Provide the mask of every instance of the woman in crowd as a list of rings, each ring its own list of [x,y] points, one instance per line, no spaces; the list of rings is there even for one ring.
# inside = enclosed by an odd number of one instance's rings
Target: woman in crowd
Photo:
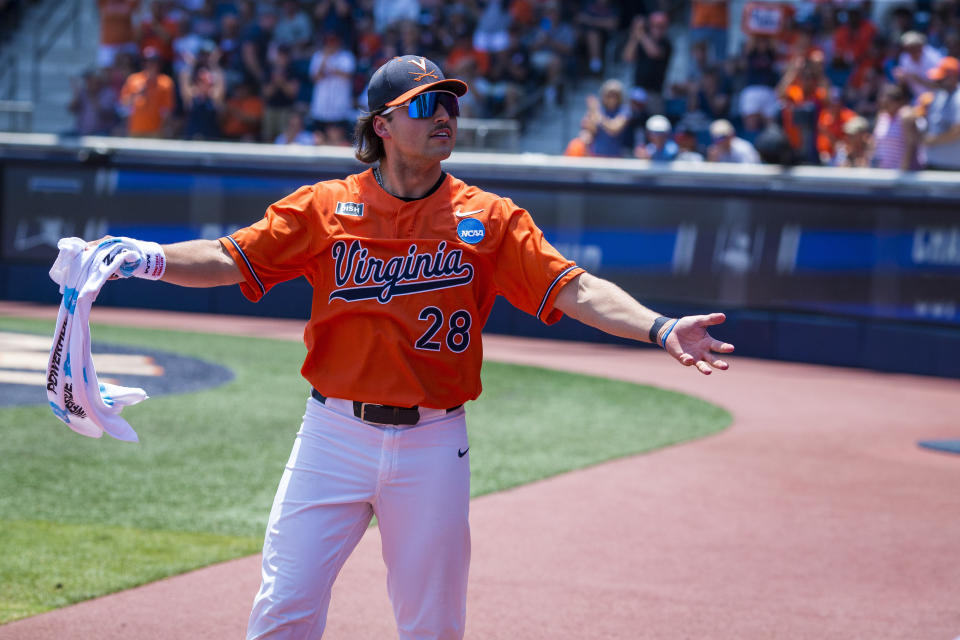
[[[880,106],[873,132],[873,153],[871,166],[884,169],[916,170],[921,168],[919,137],[916,117],[909,103],[909,97],[901,85],[887,85],[881,93]]]

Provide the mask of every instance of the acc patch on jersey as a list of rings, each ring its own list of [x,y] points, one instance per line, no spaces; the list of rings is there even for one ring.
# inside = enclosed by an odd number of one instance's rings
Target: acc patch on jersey
[[[463,241],[472,245],[480,242],[485,237],[485,229],[483,224],[478,219],[471,218],[461,220],[457,227],[457,233],[459,238]]]
[[[359,217],[363,216],[364,203],[344,202],[337,202],[335,213],[339,215],[345,215]]]

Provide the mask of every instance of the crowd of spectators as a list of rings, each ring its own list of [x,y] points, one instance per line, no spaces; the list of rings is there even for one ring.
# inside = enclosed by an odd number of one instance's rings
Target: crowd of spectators
[[[633,0],[460,0],[100,0],[101,43],[96,66],[77,81],[72,105],[78,133],[309,144],[349,145],[356,113],[365,109],[365,88],[371,72],[392,56],[418,52],[438,62],[448,75],[466,79],[472,90],[461,99],[461,113],[469,117],[535,118],[542,102],[579,110],[567,100],[570,89],[580,78],[621,76],[629,81],[609,80],[588,101],[580,132],[570,143],[566,153],[665,160],[799,163],[913,169],[925,167],[960,169],[960,98],[957,88],[960,47],[960,0],[908,0],[884,3],[884,11],[874,12],[870,0],[810,0],[747,2],[742,16],[732,16],[730,0]],[[675,42],[690,43],[685,65],[676,65]],[[734,19],[745,36],[742,43],[727,40]]]
[[[365,87],[372,71],[395,55],[422,54],[441,64],[446,74],[467,80],[472,91],[460,101],[463,116],[525,119],[540,101],[562,102],[569,84],[589,63],[578,64],[577,47],[586,47],[585,25],[592,14],[573,2],[534,0],[260,0],[99,0],[101,43],[96,67],[77,80],[71,108],[76,117],[76,133],[225,140],[348,145],[357,113],[365,108]]]
[[[628,156],[663,161],[763,162],[900,169],[960,169],[960,62],[960,0],[916,0],[912,2],[883,2],[879,25],[870,18],[875,14],[870,0],[799,0],[791,3],[747,2],[739,24],[745,36],[742,47],[732,52],[727,38],[732,17],[728,0],[690,0],[690,11],[677,17],[658,10],[634,15],[619,53],[621,60],[632,66],[632,87],[611,79],[603,84],[598,97],[589,97],[580,132],[567,146],[568,155]],[[672,26],[685,28],[690,48],[685,78],[670,82],[666,74],[675,51],[666,31]]]

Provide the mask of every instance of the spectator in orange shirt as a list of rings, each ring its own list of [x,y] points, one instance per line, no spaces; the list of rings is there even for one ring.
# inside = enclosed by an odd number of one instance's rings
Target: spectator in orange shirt
[[[563,154],[569,157],[583,157],[592,156],[591,149],[594,138],[593,132],[589,129],[584,128],[580,130],[577,136],[569,142]]]
[[[235,140],[253,142],[258,141],[264,110],[264,101],[247,81],[239,83],[234,89],[231,96],[226,102],[221,123],[221,132],[225,138]]]
[[[174,58],[173,42],[179,34],[179,22],[170,16],[169,0],[156,0],[150,4],[150,13],[137,26],[136,32],[141,52],[145,53],[149,49],[154,49],[162,61],[164,70],[171,71]]]
[[[518,25],[525,29],[530,29],[533,25],[535,19],[535,15],[533,3],[529,0],[512,0],[509,3],[508,12],[511,17],[512,24]]]
[[[888,43],[883,36],[876,36],[869,44],[862,55],[856,63],[847,81],[849,87],[856,90],[860,90],[867,81],[868,83],[870,74],[883,74],[883,66],[886,59],[885,52],[888,46]]]
[[[148,49],[144,57],[144,70],[130,75],[126,80],[120,93],[120,105],[128,114],[127,128],[129,136],[140,137],[167,137],[169,133],[169,120],[174,107],[175,90],[172,78],[160,72],[162,62],[156,50]]]
[[[842,91],[839,87],[830,87],[827,105],[820,112],[817,125],[817,148],[822,164],[829,164],[834,156],[836,143],[843,138],[845,124],[858,115],[853,111],[845,106]]]
[[[488,52],[474,49],[472,34],[464,33],[457,37],[447,57],[445,65],[450,74],[456,77],[476,75],[485,75],[490,69],[490,57]]]
[[[100,17],[100,43],[97,56],[97,65],[101,68],[113,66],[116,56],[120,53],[135,54],[139,52],[136,41],[132,18],[134,12],[139,4],[139,0],[98,0],[98,6]]]
[[[834,48],[833,57],[842,59],[846,67],[852,67],[866,55],[877,33],[875,25],[869,20],[863,18],[862,9],[855,7],[850,7],[840,16],[845,16],[845,20],[835,29],[833,40]]]
[[[816,125],[819,113],[826,103],[828,83],[823,68],[823,55],[815,50],[808,58],[794,57],[777,87],[777,94],[783,104],[781,114],[784,132],[793,148],[799,152],[802,160],[809,162],[819,162],[816,144]]]
[[[715,64],[723,62],[727,56],[727,36],[729,20],[729,11],[728,0],[691,0],[690,19],[690,41],[691,45],[701,42],[709,43],[711,56],[710,61]]]

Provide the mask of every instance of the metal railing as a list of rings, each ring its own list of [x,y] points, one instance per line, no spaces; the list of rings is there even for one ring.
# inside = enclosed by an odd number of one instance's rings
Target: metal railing
[[[458,124],[458,145],[463,148],[498,150],[509,152],[517,152],[519,145],[520,127],[517,121],[509,119],[488,119],[460,118]]]
[[[16,98],[19,87],[19,61],[16,55],[4,52],[0,57],[0,99],[7,100],[12,100]]]
[[[33,35],[32,82],[31,93],[34,103],[39,102],[41,92],[40,71],[41,63],[65,31],[72,28],[73,46],[79,48],[82,36],[82,26],[80,20],[81,0],[61,0],[56,2],[48,2],[38,8],[39,13],[34,24]]]
[[[0,100],[0,119],[1,124],[4,118],[6,126],[2,128],[7,131],[24,132],[30,132],[33,128],[33,120],[34,104],[28,101],[12,100]]]

